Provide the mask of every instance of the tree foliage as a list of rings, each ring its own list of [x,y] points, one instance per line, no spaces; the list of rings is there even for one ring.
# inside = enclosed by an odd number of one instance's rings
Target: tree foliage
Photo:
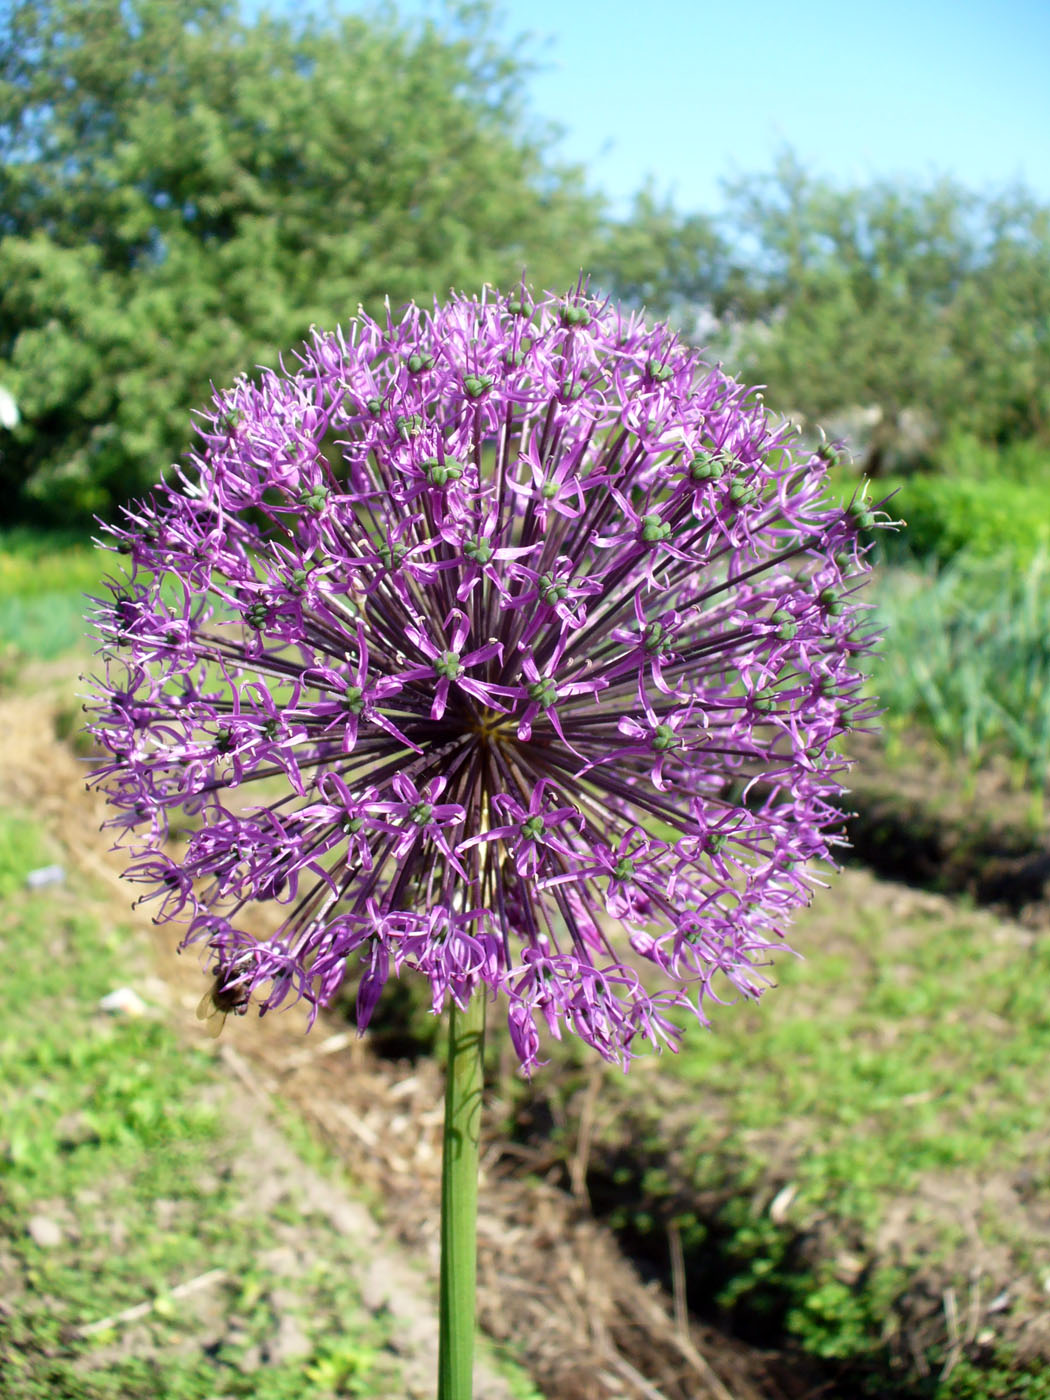
[[[651,182],[636,195],[628,218],[609,226],[588,267],[597,286],[609,288],[619,299],[692,329],[698,320],[705,321],[723,304],[732,269],[727,243],[710,216],[700,213],[681,215],[668,198],[660,198]]]
[[[23,421],[4,441],[0,486],[9,502],[67,515],[110,508],[151,481],[188,444],[190,410],[219,382],[298,343],[310,329],[382,304],[519,279],[523,269],[541,285],[566,285],[579,274],[597,235],[601,209],[576,170],[554,167],[545,156],[546,131],[534,129],[520,101],[523,63],[493,40],[484,4],[449,10],[442,22],[408,27],[395,19],[245,20],[221,0],[12,0],[0,6],[0,379],[17,399]]]
[[[750,379],[766,383],[771,404],[814,424],[854,406],[876,411],[866,467],[876,472],[917,428],[928,449],[961,432],[992,444],[1031,438],[1050,444],[1050,212],[1023,191],[982,197],[947,180],[920,187],[883,182],[843,189],[809,176],[791,155],[783,156],[769,175],[749,176],[729,186],[726,211],[718,221],[683,215],[643,194],[630,221],[615,233],[604,250],[603,280],[615,294],[673,315],[687,328],[704,310],[719,323],[704,334],[711,350]]]
[[[1050,439],[1050,211],[1023,192],[981,198],[948,182],[910,188],[881,183],[844,190],[808,176],[789,155],[771,173],[732,185],[724,217],[681,213],[647,186],[624,221],[612,223],[578,171],[551,163],[549,130],[534,123],[522,99],[528,68],[515,45],[496,40],[486,0],[449,6],[440,21],[409,25],[397,18],[247,19],[223,0],[0,0],[0,385],[18,403],[0,428],[0,487],[8,514],[73,520],[137,494],[188,446],[191,412],[217,384],[298,344],[311,327],[408,301],[528,278],[540,288],[563,288],[589,270],[597,287],[673,320],[731,367],[765,383],[773,406],[816,423],[854,405],[877,411],[867,468],[899,456],[905,424],[921,422],[928,445],[964,433],[983,443]]]
[[[747,180],[730,189],[730,219],[757,254],[737,275],[730,303],[748,328],[739,347],[750,374],[764,380],[781,406],[816,421],[852,404],[878,408],[867,466],[874,472],[900,442],[906,412],[921,419],[929,443],[962,429],[990,442],[1028,436],[1050,438],[1050,212],[1023,193],[984,198],[946,180],[921,188],[881,182],[843,190],[808,176],[791,157],[784,157],[771,177]]]

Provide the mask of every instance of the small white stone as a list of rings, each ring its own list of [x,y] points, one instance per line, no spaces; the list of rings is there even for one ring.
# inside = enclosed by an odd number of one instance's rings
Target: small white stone
[[[769,1215],[774,1224],[782,1224],[786,1218],[790,1207],[795,1198],[798,1189],[796,1183],[788,1183],[777,1192],[769,1206]]]
[[[66,873],[63,867],[57,864],[53,864],[36,869],[27,873],[25,881],[28,888],[37,889],[52,885],[64,883]]]
[[[144,1015],[147,1010],[147,1005],[134,989],[126,987],[120,987],[101,998],[98,1004],[98,1009],[108,1014],[138,1017]]]
[[[58,1247],[63,1241],[63,1232],[60,1226],[53,1220],[46,1216],[34,1215],[28,1220],[27,1231],[30,1237],[38,1247],[48,1249]]]

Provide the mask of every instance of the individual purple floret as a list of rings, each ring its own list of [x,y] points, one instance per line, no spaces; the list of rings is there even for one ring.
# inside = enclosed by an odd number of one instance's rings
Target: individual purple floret
[[[772,424],[760,401],[659,326],[594,301],[581,289],[565,298],[463,298],[380,325],[361,314],[345,332],[314,333],[291,369],[261,372],[216,395],[190,464],[109,532],[131,568],[96,612],[107,667],[91,727],[106,756],[95,772],[117,814],[111,819],[160,920],[179,919],[209,951],[225,1006],[272,1009],[292,997],[323,1005],[356,972],[358,1026],[366,1025],[389,972],[420,971],[431,981],[434,1009],[489,993],[507,997],[511,1037],[526,1072],[538,1063],[541,1024],[558,1037],[566,1028],[625,1068],[641,1042],[677,1044],[672,1012],[685,1007],[706,1024],[705,1000],[759,995],[791,911],[806,903],[841,822],[839,735],[868,715],[855,659],[869,648],[856,595],[867,569],[863,535],[879,522],[863,500],[843,509],[824,498],[825,458],[799,451],[789,428]],[[260,937],[255,904],[284,905],[278,931]],[[187,837],[167,841],[172,816]]]

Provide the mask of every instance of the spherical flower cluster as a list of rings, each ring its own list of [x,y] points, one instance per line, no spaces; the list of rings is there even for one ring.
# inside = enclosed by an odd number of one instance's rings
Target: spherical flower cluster
[[[355,972],[358,1025],[366,1025],[389,974],[414,969],[430,980],[434,1008],[497,992],[506,999],[511,1038],[526,1072],[538,1062],[540,1027],[571,1032],[625,1067],[642,1042],[676,1044],[675,1008],[705,1019],[708,998],[758,994],[790,913],[806,901],[841,818],[839,736],[864,713],[855,658],[868,647],[855,594],[866,572],[864,536],[877,520],[862,500],[843,509],[824,498],[825,459],[797,451],[789,428],[772,425],[759,399],[704,363],[669,330],[595,301],[581,288],[566,298],[454,298],[430,313],[413,306],[384,326],[360,315],[345,333],[314,332],[292,368],[241,379],[205,414],[198,452],[109,536],[131,565],[96,614],[106,660],[91,727],[106,754],[96,770],[146,896],[209,950],[223,1007],[273,1009],[293,996],[321,1006]],[[263,937],[252,909],[262,900],[282,905],[279,928]],[[188,837],[168,840],[173,814]]]

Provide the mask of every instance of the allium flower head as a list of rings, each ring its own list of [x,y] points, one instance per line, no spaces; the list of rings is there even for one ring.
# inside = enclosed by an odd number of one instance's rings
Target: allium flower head
[[[833,747],[860,705],[858,588],[868,567],[858,535],[876,522],[863,501],[843,509],[824,499],[825,460],[799,451],[758,400],[659,326],[596,302],[581,289],[564,299],[463,298],[380,325],[361,314],[345,332],[315,333],[292,365],[217,393],[190,463],[111,532],[131,571],[97,612],[106,660],[93,729],[107,756],[96,771],[158,918],[186,921],[186,941],[206,944],[227,1005],[273,1008],[293,997],[322,1005],[356,971],[358,1025],[365,1026],[388,976],[411,968],[429,978],[435,1010],[486,993],[506,998],[512,1040],[526,1071],[538,1062],[540,1026],[573,1033],[625,1067],[642,1042],[675,1044],[677,1007],[706,1020],[706,1000],[759,993],[789,914],[810,897],[812,861],[829,856],[844,765]],[[257,902],[283,905],[276,933],[258,934]],[[172,815],[192,829],[182,845],[166,843]]]

